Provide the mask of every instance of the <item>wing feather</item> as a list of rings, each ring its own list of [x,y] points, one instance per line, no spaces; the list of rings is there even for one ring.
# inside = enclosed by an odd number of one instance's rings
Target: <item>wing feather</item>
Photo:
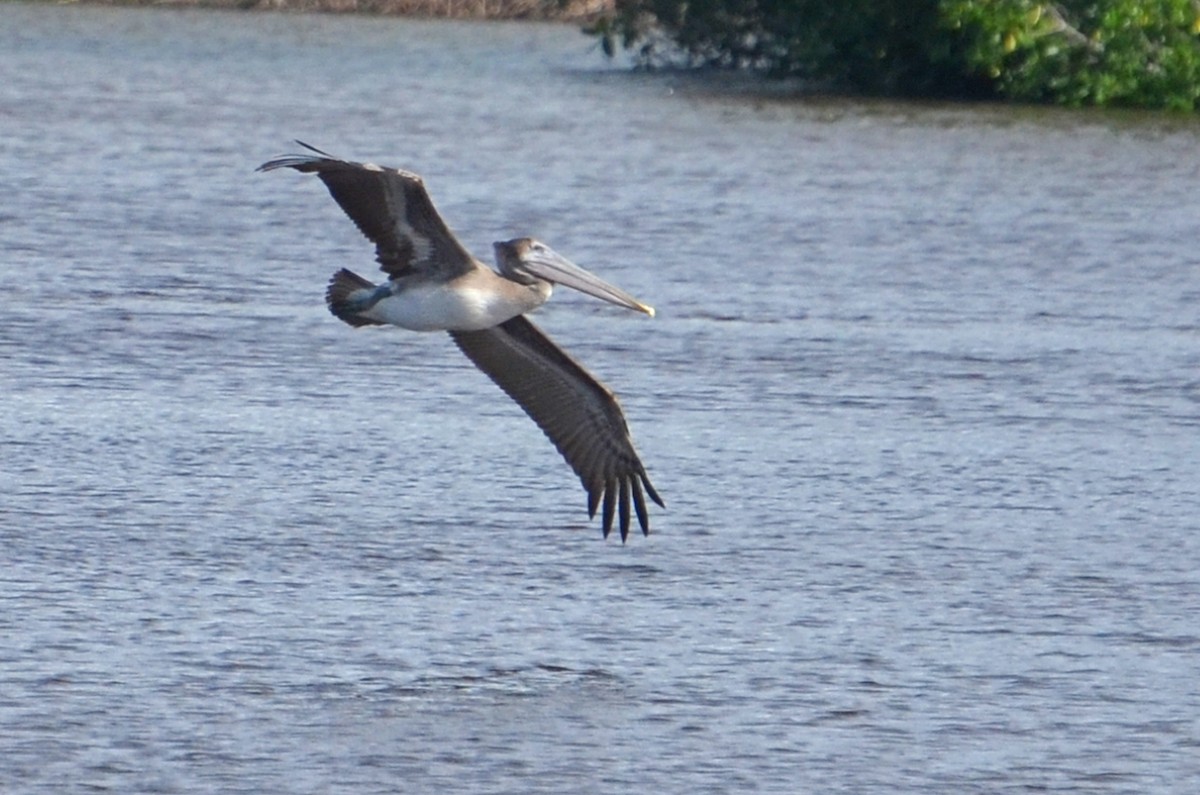
[[[393,279],[415,273],[438,273],[449,279],[478,267],[475,260],[450,230],[433,205],[421,177],[402,170],[343,160],[301,142],[296,142],[313,153],[285,155],[264,163],[258,170],[265,171],[288,167],[306,173],[315,173],[324,183],[335,200],[365,236],[376,244],[376,257],[381,269]]]
[[[527,413],[553,443],[578,476],[588,495],[588,514],[594,517],[597,507],[603,506],[602,521],[605,538],[611,531],[619,501],[619,527],[623,542],[629,533],[631,499],[643,534],[650,533],[644,494],[661,506],[663,502],[653,488],[635,449],[621,408],[614,394],[550,340],[525,316],[518,316],[486,331],[450,331],[459,348]]]

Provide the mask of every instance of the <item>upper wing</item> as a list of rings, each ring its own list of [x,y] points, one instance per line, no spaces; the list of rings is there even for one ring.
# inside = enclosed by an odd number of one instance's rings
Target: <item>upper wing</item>
[[[296,142],[316,154],[285,155],[264,163],[258,170],[265,171],[289,167],[301,172],[315,172],[325,184],[335,200],[366,236],[376,244],[377,258],[382,270],[392,279],[417,272],[437,272],[450,279],[476,268],[475,260],[451,232],[436,210],[419,176],[402,170],[385,168],[369,163],[359,163],[341,160],[304,143]]]
[[[629,532],[631,499],[644,535],[650,531],[644,493],[660,506],[664,503],[655,491],[636,452],[621,409],[614,395],[549,339],[524,316],[517,316],[495,327],[480,331],[453,331],[449,332],[463,352],[525,410],[561,453],[579,477],[588,495],[589,516],[593,516],[603,496],[603,531],[606,538],[613,527],[614,512],[619,503],[621,537],[624,542]]]

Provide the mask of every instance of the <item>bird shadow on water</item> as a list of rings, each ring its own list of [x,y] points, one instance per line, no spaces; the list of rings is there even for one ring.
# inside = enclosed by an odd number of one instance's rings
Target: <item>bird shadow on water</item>
[[[447,695],[489,697],[532,697],[556,690],[616,686],[621,680],[615,673],[598,668],[579,668],[547,663],[533,663],[526,665],[509,667],[488,665],[475,672],[453,670],[442,673],[428,673],[415,677],[411,682],[391,686],[384,692],[395,697],[430,698]],[[458,668],[456,664],[446,668]]]
[[[576,667],[539,662],[517,665],[502,665],[461,660],[440,662],[418,668],[398,668],[384,674],[294,684],[289,687],[271,687],[271,692],[281,696],[280,690],[287,690],[288,699],[318,699],[323,701],[368,702],[385,711],[406,714],[413,704],[436,710],[444,709],[447,702],[483,705],[517,700],[547,698],[577,694],[621,693],[626,687],[618,674],[600,667]],[[243,688],[244,692],[262,693],[261,689]]]

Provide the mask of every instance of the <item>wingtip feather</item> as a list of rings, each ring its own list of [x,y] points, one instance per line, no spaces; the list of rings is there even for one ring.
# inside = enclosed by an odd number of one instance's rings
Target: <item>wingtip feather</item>
[[[656,504],[665,509],[665,503],[654,488],[647,475],[644,471],[639,473],[640,479],[645,488],[647,493]]]
[[[602,488],[587,487],[588,500],[587,505],[589,520],[594,519],[602,493]]]
[[[337,157],[304,142],[296,138],[295,143],[317,155],[297,153],[280,155],[264,163],[254,170],[258,172],[267,172],[283,168],[293,168],[300,171],[314,171],[314,164],[325,160],[340,161]]]
[[[607,538],[612,531],[616,505],[617,487],[616,482],[610,481],[605,485],[602,512],[603,537]],[[622,539],[624,542],[624,535]]]
[[[629,483],[632,487],[633,505],[641,528],[644,536],[649,536],[649,520],[645,503],[645,497],[640,480],[636,478],[632,478]]]
[[[621,479],[620,484],[619,507],[619,520],[622,543],[625,543],[629,534],[631,517],[630,512],[630,505],[631,493],[630,484],[628,479]]]

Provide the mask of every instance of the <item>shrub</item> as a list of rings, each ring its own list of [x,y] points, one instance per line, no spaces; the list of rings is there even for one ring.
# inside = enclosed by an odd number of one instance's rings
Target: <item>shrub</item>
[[[615,10],[589,28],[611,56],[620,42],[644,66],[680,61],[688,65],[754,69],[774,74],[794,75],[844,88],[875,93],[933,95],[996,94],[1019,100],[1052,101],[1067,104],[1118,104],[1194,110],[1200,100],[1200,0],[1065,0],[1059,4],[1026,0],[847,0],[839,4],[809,0],[617,0]]]
[[[969,67],[993,80],[999,93],[1015,99],[1052,101],[1070,105],[1125,105],[1194,110],[1200,97],[1200,4],[1194,0],[1110,0],[1103,2],[1065,2],[1056,4],[1023,0],[943,0],[943,23],[968,43],[965,51]]]

